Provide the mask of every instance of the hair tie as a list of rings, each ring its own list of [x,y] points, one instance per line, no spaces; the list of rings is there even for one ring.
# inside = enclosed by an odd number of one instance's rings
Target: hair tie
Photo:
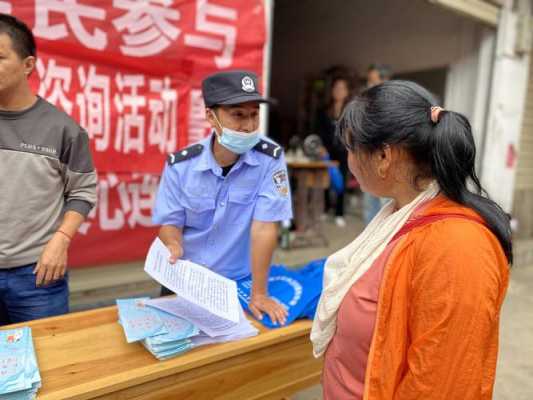
[[[435,124],[437,124],[439,121],[440,112],[445,111],[445,109],[439,106],[434,106],[432,107],[431,108],[431,121]]]

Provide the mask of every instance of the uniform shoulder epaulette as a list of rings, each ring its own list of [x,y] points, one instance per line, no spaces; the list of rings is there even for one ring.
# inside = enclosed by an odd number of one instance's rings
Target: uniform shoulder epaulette
[[[276,159],[280,159],[279,158],[283,152],[283,150],[281,146],[275,143],[273,143],[262,139],[257,143],[259,144],[255,145],[253,149],[267,155]]]
[[[198,143],[178,151],[174,153],[169,154],[167,161],[170,165],[183,161],[190,159],[197,156],[202,153],[204,146]]]

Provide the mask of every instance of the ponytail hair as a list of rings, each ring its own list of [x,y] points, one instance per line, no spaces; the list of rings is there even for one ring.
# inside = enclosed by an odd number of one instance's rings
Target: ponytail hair
[[[498,239],[510,264],[513,261],[511,231],[509,217],[498,204],[490,199],[481,184],[475,170],[475,163],[476,151],[470,123],[466,117],[458,113],[444,110],[433,129],[432,173],[439,185],[442,192],[449,198],[476,211],[482,217],[489,228]]]
[[[392,80],[368,89],[348,104],[339,122],[337,134],[351,152],[358,148],[371,153],[387,144],[402,146],[410,155],[421,173],[417,178],[432,178],[437,181],[443,194],[450,199],[475,211],[483,218],[487,226],[498,239],[510,264],[513,260],[511,230],[509,218],[499,205],[490,199],[483,188],[475,171],[476,150],[470,124],[467,118],[459,113],[443,110],[438,113],[436,119],[432,121],[431,108],[437,106],[435,98],[425,89],[414,82],[397,80]]]

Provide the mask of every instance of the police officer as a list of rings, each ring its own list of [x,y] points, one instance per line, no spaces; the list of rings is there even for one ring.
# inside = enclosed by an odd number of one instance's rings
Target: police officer
[[[170,262],[183,258],[208,267],[226,277],[237,280],[252,274],[252,293],[249,308],[257,319],[261,319],[266,312],[273,322],[284,324],[286,319],[286,310],[268,295],[267,287],[270,264],[273,252],[277,244],[277,222],[292,218],[291,197],[282,147],[259,134],[259,103],[267,101],[257,92],[257,75],[246,71],[225,71],[208,76],[202,83],[202,91],[206,108],[206,117],[214,132],[206,139],[170,155],[164,169],[153,213],[154,223],[162,225],[158,235],[171,253]],[[162,294],[170,294],[169,290],[163,287]]]

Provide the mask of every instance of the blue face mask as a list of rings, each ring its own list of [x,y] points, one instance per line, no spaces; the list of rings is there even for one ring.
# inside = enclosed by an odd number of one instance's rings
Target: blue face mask
[[[218,119],[214,113],[213,114],[217,122],[222,129],[221,135],[217,134],[217,142],[232,152],[238,154],[242,154],[252,149],[260,140],[260,135],[258,130],[249,133],[241,132],[227,128],[223,127],[218,120]]]

